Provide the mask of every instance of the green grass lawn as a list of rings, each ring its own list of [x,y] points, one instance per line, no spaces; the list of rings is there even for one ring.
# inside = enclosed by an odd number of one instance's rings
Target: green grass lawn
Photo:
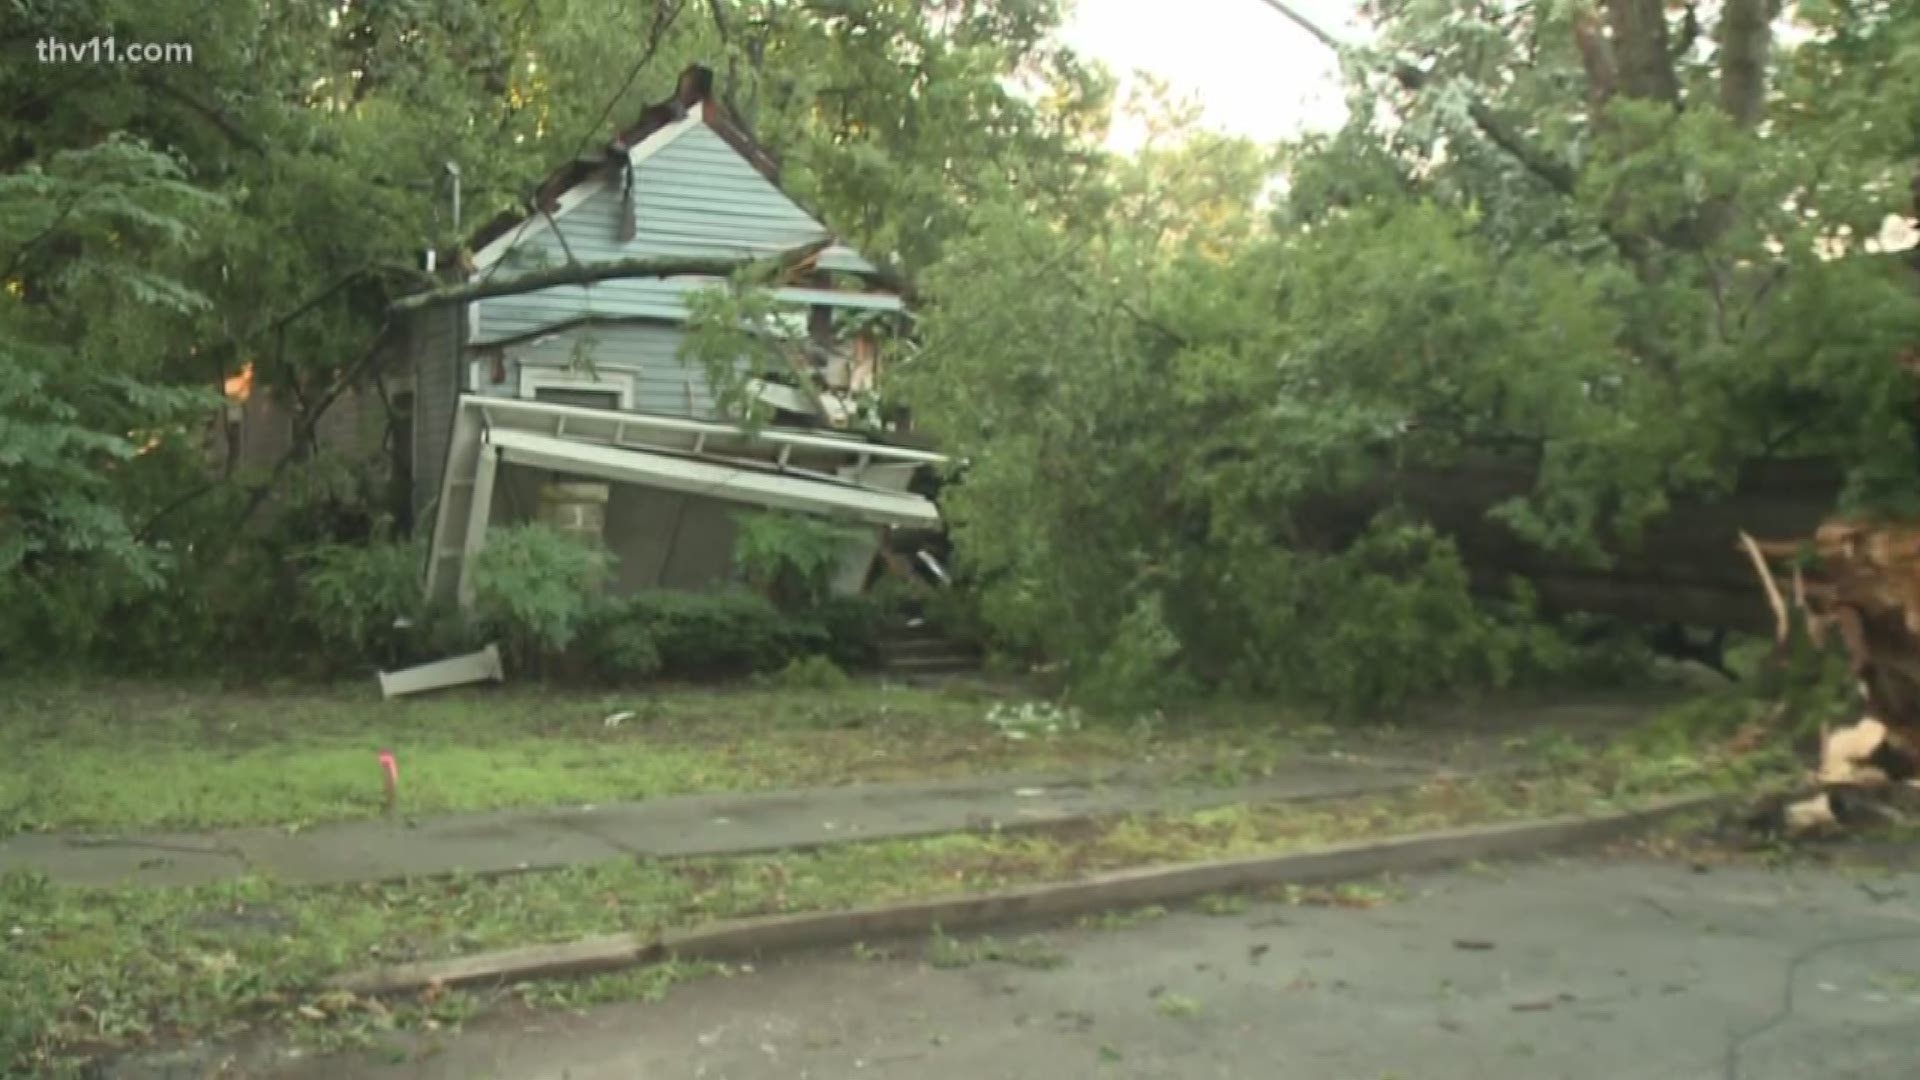
[[[325,978],[383,962],[442,957],[623,930],[642,932],[737,916],[828,909],[1061,878],[1104,869],[1260,853],[1452,825],[1593,808],[1602,803],[1750,779],[1718,733],[1702,742],[1672,723],[1646,729],[1659,735],[1596,751],[1559,729],[1521,749],[1543,770],[1529,778],[1432,784],[1417,791],[1333,802],[1234,808],[1123,820],[1045,835],[962,835],[770,856],[613,862],[546,873],[301,890],[257,878],[188,889],[124,890],[61,887],[24,873],[0,880],[0,1074],[77,1075],[87,1060],[128,1048],[259,1031],[321,1046],[456,1022],[504,1000],[561,1006],[658,993],[674,980],[714,969],[670,964],[579,982],[541,982],[488,993],[431,993],[396,1001],[321,991]],[[232,691],[125,684],[0,686],[0,744],[11,764],[0,800],[15,822],[35,826],[143,826],[319,820],[380,812],[379,749],[399,754],[407,809],[420,811],[638,798],[666,793],[989,771],[1159,765],[1190,778],[1241,779],[1308,749],[1324,749],[1337,733],[1284,719],[1254,705],[1220,706],[1150,724],[1091,726],[1015,737],[986,719],[989,702],[950,694],[892,689],[596,694],[517,688],[383,704],[361,688]],[[1446,754],[1446,729],[1339,731],[1340,745]],[[1475,731],[1480,745],[1514,746],[1497,726]],[[963,954],[994,963],[1005,950],[968,947]],[[621,710],[635,716],[610,728],[604,718]]]
[[[659,992],[671,980],[710,969],[669,965],[580,982],[527,984],[496,993],[436,992],[385,1002],[321,989],[325,978],[385,962],[433,958],[619,931],[644,932],[731,917],[829,909],[1064,878],[1104,869],[1269,852],[1465,823],[1590,808],[1606,794],[1588,778],[1571,775],[1552,780],[1446,783],[1388,796],[1322,803],[1230,808],[1185,815],[1141,817],[1055,835],[962,835],[770,856],[614,862],[548,873],[312,889],[248,880],[194,888],[137,891],[64,888],[21,874],[0,881],[5,940],[0,947],[0,1064],[9,1074],[78,1075],[88,1057],[149,1044],[234,1035],[255,1028],[320,1047],[377,1038],[381,1031],[452,1024],[503,1000],[566,1005]]]
[[[986,720],[991,702],[959,693],[870,686],[834,691],[761,690],[606,693],[511,687],[384,702],[367,686],[249,691],[110,682],[0,684],[0,833],[19,829],[196,827],[247,824],[295,825],[378,815],[385,806],[378,752],[392,749],[399,761],[402,810],[415,813],[637,800],[672,794],[1017,771],[1071,771],[1154,765],[1225,782],[1257,773],[1314,733],[1242,706],[1151,725],[1096,725],[1015,739]],[[606,719],[622,711],[633,714],[613,727]]]

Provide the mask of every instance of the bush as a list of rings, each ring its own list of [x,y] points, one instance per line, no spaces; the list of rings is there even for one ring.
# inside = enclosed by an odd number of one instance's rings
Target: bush
[[[473,617],[477,627],[498,638],[513,661],[543,670],[546,659],[569,648],[591,611],[593,597],[609,576],[612,558],[606,551],[544,525],[530,524],[490,530],[487,543],[472,567]]]
[[[1181,665],[1182,642],[1167,624],[1162,598],[1155,592],[1142,597],[1119,625],[1111,643],[1084,678],[1078,681],[1076,698],[1099,712],[1117,715],[1136,715],[1152,711],[1198,690]]]
[[[866,597],[834,598],[801,617],[782,613],[762,596],[741,590],[704,593],[659,590],[597,604],[581,627],[571,656],[583,674],[602,682],[631,682],[657,676],[695,680],[774,672],[813,659],[833,668],[870,666],[877,661],[884,609]]]
[[[963,580],[949,586],[933,588],[926,596],[923,607],[928,622],[950,640],[960,644],[981,648],[987,646],[991,639],[981,597],[977,589]]]
[[[325,544],[306,553],[307,568],[300,576],[299,617],[313,629],[334,664],[356,665],[375,660],[392,665],[399,657],[404,635],[395,625],[398,620],[418,621],[423,605],[421,582],[422,545],[414,542],[375,541],[365,545]]]
[[[749,581],[783,611],[794,612],[816,607],[826,599],[834,573],[852,542],[863,534],[850,527],[799,514],[782,514],[760,511],[737,515],[739,526],[733,549],[733,560]]]
[[[660,673],[663,663],[651,622],[627,600],[612,600],[595,605],[581,629],[573,657],[584,674],[596,681],[619,684],[643,681]]]
[[[1218,645],[1237,654],[1231,680],[1241,689],[1276,695],[1350,716],[1394,706],[1418,696],[1473,685],[1504,685],[1532,660],[1537,642],[1490,615],[1471,595],[1466,571],[1451,543],[1425,527],[1381,523],[1339,554],[1319,555],[1273,549],[1261,556],[1248,553],[1233,560],[1240,570],[1228,629],[1239,639]]]
[[[789,661],[787,665],[763,680],[765,684],[787,690],[828,691],[844,689],[852,683],[849,677],[827,657],[816,655]]]
[[[629,643],[637,642],[642,633],[652,645],[661,673],[677,678],[695,679],[736,676],[774,670],[794,657],[821,652],[827,643],[824,629],[787,618],[763,597],[742,591],[698,593],[661,590],[640,593],[614,605],[606,620],[595,625],[603,640],[588,647],[594,651],[606,649],[611,635],[626,635]]]
[[[882,597],[864,596],[833,597],[818,605],[804,621],[817,626],[819,635],[823,638],[825,657],[843,668],[869,668],[879,664],[882,635],[894,613]]]

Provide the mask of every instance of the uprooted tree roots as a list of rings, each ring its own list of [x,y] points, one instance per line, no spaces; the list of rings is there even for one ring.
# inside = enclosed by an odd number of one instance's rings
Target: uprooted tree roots
[[[1740,541],[1753,562],[1776,618],[1776,656],[1784,656],[1803,637],[1816,649],[1825,649],[1837,638],[1864,702],[1864,717],[1856,723],[1836,730],[1822,729],[1820,760],[1807,788],[1768,803],[1755,818],[1793,835],[1870,823],[1920,823],[1920,650],[1920,527],[1832,521],[1820,528],[1811,542],[1759,542],[1742,532]],[[1791,565],[1792,600],[1782,595],[1773,562]]]

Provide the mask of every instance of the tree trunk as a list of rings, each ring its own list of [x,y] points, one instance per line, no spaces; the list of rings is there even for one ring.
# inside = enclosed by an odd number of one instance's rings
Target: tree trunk
[[[1772,37],[1771,22],[1777,11],[1776,0],[1726,0],[1719,27],[1720,69],[1720,105],[1736,125],[1748,130],[1756,125],[1763,114],[1767,84],[1766,76]]]
[[[766,258],[708,257],[664,257],[626,258],[601,262],[573,264],[494,279],[450,285],[401,297],[390,304],[391,313],[398,315],[444,303],[463,302],[527,293],[555,287],[585,285],[612,280],[693,276],[724,277],[737,271],[766,271],[778,277],[806,265],[834,242],[824,238]]]
[[[1574,39],[1588,80],[1587,99],[1591,122],[1597,127],[1603,123],[1605,109],[1617,90],[1618,74],[1613,47],[1606,34],[1606,29],[1595,12],[1583,9],[1575,13],[1573,23]]]
[[[1612,545],[1613,564],[1603,569],[1541,549],[1522,538],[1490,511],[1537,488],[1537,466],[1525,461],[1493,459],[1467,461],[1447,467],[1409,467],[1392,470],[1358,490],[1312,500],[1300,513],[1305,546],[1321,550],[1341,550],[1362,533],[1373,516],[1388,507],[1401,506],[1455,541],[1477,591],[1504,595],[1513,577],[1529,581],[1547,611],[1595,613],[1647,625],[1669,623],[1766,633],[1774,618],[1753,584],[1753,570],[1737,546],[1741,530],[1769,539],[1810,535],[1829,514],[1843,483],[1839,470],[1823,461],[1756,462],[1745,467],[1733,491],[1717,498],[1681,497],[1630,546]]]
[[[1663,0],[1610,0],[1607,6],[1612,35],[1613,51],[1618,64],[1619,90],[1628,97],[1678,105],[1680,96],[1678,82],[1670,52],[1669,36]]]

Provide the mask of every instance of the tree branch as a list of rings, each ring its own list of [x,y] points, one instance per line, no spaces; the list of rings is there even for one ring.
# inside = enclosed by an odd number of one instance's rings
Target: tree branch
[[[22,270],[29,255],[37,248],[55,234],[66,221],[92,193],[91,189],[75,195],[61,208],[41,231],[18,248],[4,270],[0,270],[0,282],[11,280]]]
[[[1482,134],[1512,157],[1530,172],[1561,194],[1571,196],[1577,187],[1577,175],[1568,164],[1535,146],[1508,126],[1483,102],[1476,99],[1469,103],[1468,114]]]
[[[262,156],[267,154],[266,146],[216,104],[202,100],[190,92],[155,73],[142,80],[162,95],[182,104],[208,121],[235,145]]]
[[[1493,143],[1515,159],[1525,168],[1560,193],[1570,195],[1576,187],[1576,175],[1568,165],[1535,147],[1508,125],[1481,98],[1475,97],[1469,101],[1468,113],[1475,126]],[[1329,32],[1282,0],[1261,0],[1268,6],[1294,23],[1328,48],[1344,58],[1352,51]],[[1430,81],[1430,74],[1404,62],[1395,66],[1392,75],[1408,91],[1419,91]]]
[[[1533,145],[1510,126],[1479,97],[1469,99],[1467,112],[1474,125],[1487,139],[1560,194],[1571,196],[1577,187],[1577,176],[1569,165]],[[1430,81],[1430,74],[1409,64],[1399,64],[1394,71],[1394,77],[1406,90],[1418,92]]]
[[[391,313],[403,314],[443,303],[464,302],[527,293],[555,287],[590,284],[610,280],[699,276],[724,277],[738,271],[767,272],[780,276],[805,264],[834,242],[825,238],[769,258],[687,257],[630,258],[578,264],[536,271],[496,280],[457,284],[401,297],[390,305]]]

